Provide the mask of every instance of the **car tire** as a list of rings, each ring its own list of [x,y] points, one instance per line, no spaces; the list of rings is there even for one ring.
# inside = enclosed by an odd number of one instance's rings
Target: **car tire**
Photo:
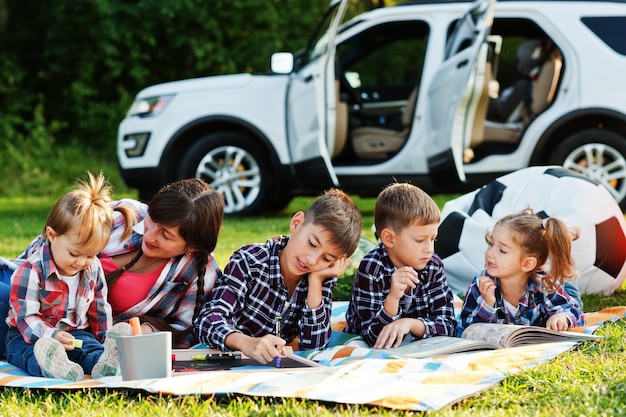
[[[277,213],[282,211],[287,208],[293,199],[292,196],[283,192],[281,196],[276,196],[267,203],[266,207],[267,211]],[[277,195],[280,193],[276,193]]]
[[[183,178],[197,177],[212,185],[218,192],[224,196],[225,206],[225,213],[229,215],[246,215],[257,214],[263,210],[268,200],[268,196],[272,194],[271,183],[271,170],[267,160],[267,153],[253,140],[239,133],[226,132],[208,134],[195,142],[184,154],[180,162],[179,176]]]
[[[555,150],[550,159],[550,163],[560,165],[590,178],[606,187],[619,204],[623,212],[626,207],[626,138],[614,132],[601,129],[587,129],[573,134],[565,139]]]

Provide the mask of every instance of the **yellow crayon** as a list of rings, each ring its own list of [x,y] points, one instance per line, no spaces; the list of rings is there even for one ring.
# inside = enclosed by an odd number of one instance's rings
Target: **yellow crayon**
[[[74,339],[72,343],[75,348],[82,348],[83,346],[83,340],[79,339]]]

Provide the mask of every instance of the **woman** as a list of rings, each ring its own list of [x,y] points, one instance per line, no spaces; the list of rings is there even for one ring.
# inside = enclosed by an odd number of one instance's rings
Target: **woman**
[[[213,255],[223,220],[224,212],[224,199],[202,180],[194,178],[175,182],[164,187],[155,195],[147,206],[134,200],[126,199],[113,203],[116,210],[122,206],[134,207],[138,223],[133,229],[131,236],[126,239],[119,238],[123,233],[125,223],[134,220],[122,215],[116,216],[116,222],[109,243],[100,256],[107,278],[114,322],[126,321],[135,316],[140,317],[143,334],[157,330],[172,331],[174,347],[185,348],[195,343],[191,330],[192,321],[198,314],[205,297],[211,290],[220,271]]]

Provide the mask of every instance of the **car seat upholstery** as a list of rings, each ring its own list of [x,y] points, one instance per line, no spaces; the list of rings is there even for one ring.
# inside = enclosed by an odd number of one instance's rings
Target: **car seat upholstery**
[[[336,117],[335,138],[331,155],[331,158],[338,156],[343,150],[346,144],[348,132],[348,106],[347,102],[341,100],[340,91],[340,81],[335,81],[336,107]]]
[[[487,62],[484,69],[484,76],[483,83],[477,105],[475,111],[472,124],[472,131],[469,146],[464,149],[463,157],[464,163],[468,163],[474,158],[474,154],[472,148],[484,140],[485,132],[485,125],[490,97],[490,86],[492,82],[493,75],[492,64]]]
[[[544,59],[544,41],[540,39],[531,39],[524,42],[518,47],[517,56],[517,70],[520,77],[512,86],[506,89],[495,99],[490,101],[488,119],[498,122],[511,122],[518,121],[524,106],[528,106],[530,104],[533,79],[537,74]]]
[[[531,118],[535,116],[545,109],[548,105],[552,103],[555,93],[562,67],[562,57],[558,51],[554,50],[542,65],[540,70],[533,85],[531,96],[530,111],[525,117]]]
[[[402,130],[395,130],[386,128],[369,126],[355,128],[351,133],[351,142],[356,155],[362,158],[384,158],[400,149],[408,137],[416,106],[418,87],[415,87],[412,91],[407,100],[407,104],[402,113],[401,121],[402,123]]]
[[[481,141],[484,136],[485,121],[487,117],[488,106],[490,101],[489,88],[493,75],[491,62],[486,62],[484,70],[484,77],[483,84],[475,113],[474,120],[472,127],[472,134],[470,144],[473,147],[477,143]]]

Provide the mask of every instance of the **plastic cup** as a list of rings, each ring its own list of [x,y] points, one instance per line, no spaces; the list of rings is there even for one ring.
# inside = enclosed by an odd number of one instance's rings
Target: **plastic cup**
[[[125,336],[115,337],[119,353],[120,364],[123,381],[132,380],[172,377],[172,337],[171,332],[164,331],[139,335]]]

